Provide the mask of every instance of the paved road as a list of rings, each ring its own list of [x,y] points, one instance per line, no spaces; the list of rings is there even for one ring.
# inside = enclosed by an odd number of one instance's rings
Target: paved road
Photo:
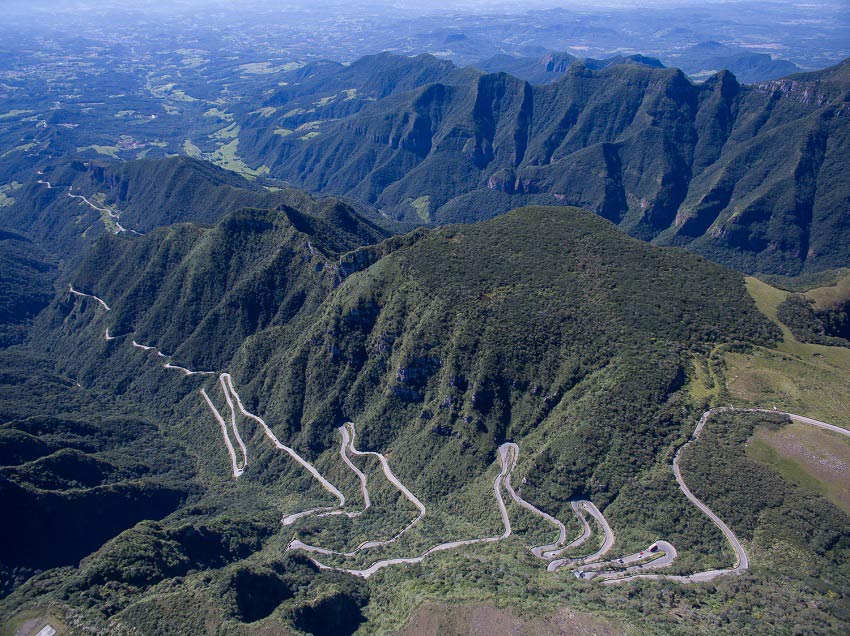
[[[111,311],[111,308],[107,305],[105,301],[98,297],[93,295],[80,292],[74,289],[70,283],[69,286],[69,291],[70,293],[79,297],[89,298],[93,299],[99,303],[106,311]]]
[[[340,510],[333,511],[319,516],[345,515],[349,518],[353,518],[359,516],[371,507],[371,502],[368,487],[367,476],[353,463],[349,457],[349,447],[353,447],[353,438],[349,430],[347,423],[337,429],[340,433],[342,440],[340,451],[340,456],[343,461],[357,477],[361,486],[361,493],[364,503],[363,509],[358,511],[349,511],[347,512]]]
[[[370,501],[366,481],[366,476],[347,458],[347,451],[356,456],[372,455],[378,458],[385,476],[419,511],[418,515],[399,532],[387,540],[369,540],[362,543],[351,552],[336,551],[307,544],[299,540],[294,540],[287,546],[287,550],[298,550],[332,556],[338,556],[350,558],[365,550],[388,545],[396,541],[424,517],[426,510],[425,506],[394,474],[390,468],[385,456],[380,453],[368,451],[358,451],[355,446],[356,434],[355,424],[348,422],[339,429],[343,439],[341,454],[344,460],[360,478],[363,496],[368,508]],[[361,512],[347,513],[337,510],[322,514],[317,516],[328,516],[338,514],[346,514],[350,517],[361,514]]]
[[[588,501],[583,501],[580,505],[586,511],[592,515],[602,529],[604,534],[604,540],[602,546],[594,553],[585,557],[575,558],[557,559],[550,562],[547,566],[547,571],[552,572],[562,567],[568,566],[572,566],[576,567],[599,560],[610,551],[615,542],[615,536],[610,526],[604,516],[592,502]]]
[[[111,209],[106,207],[102,207],[98,206],[82,195],[74,195],[71,192],[73,186],[69,186],[69,190],[67,194],[70,198],[81,200],[94,210],[102,213],[106,213],[113,221],[116,227],[115,234],[128,232],[140,235],[141,233],[134,230],[128,230],[119,223],[120,215]],[[49,188],[51,186],[47,184]]]
[[[577,578],[592,579],[597,578],[612,580],[625,577],[636,572],[664,568],[670,566],[678,556],[676,549],[671,543],[662,540],[656,542],[657,552],[651,552],[647,549],[634,554],[602,562],[593,563],[576,570]]]
[[[558,536],[555,542],[556,543],[532,547],[530,552],[539,558],[545,558],[543,555],[562,546],[566,541],[566,527],[562,522],[528,502],[516,493],[511,483],[511,475],[509,472],[504,481],[504,486],[510,496],[517,504],[535,514],[542,517],[557,528],[558,532]],[[519,453],[519,447],[514,443],[508,443],[517,457]]]
[[[850,430],[834,425],[830,424],[811,418],[786,412],[764,409],[746,409],[747,411],[752,412],[768,413],[784,415],[797,422],[807,424],[850,437]],[[745,409],[733,409],[741,411]]]
[[[734,532],[706,505],[693,494],[686,484],[681,474],[679,463],[683,450],[698,439],[707,421],[715,412],[723,412],[716,409],[707,411],[701,417],[691,439],[676,452],[673,462],[673,471],[680,489],[691,502],[712,520],[715,525],[720,529],[732,547],[735,554],[736,561],[733,567],[725,570],[713,571],[711,578],[703,578],[703,580],[710,580],[724,574],[741,574],[749,568],[749,560],[747,554]],[[699,573],[691,576],[705,576],[705,573]]]
[[[267,437],[271,440],[276,447],[283,450],[310,473],[321,485],[327,491],[339,500],[337,507],[345,506],[345,496],[332,484],[311,464],[305,460],[293,449],[281,443],[262,418],[247,411],[233,385],[232,376],[228,373],[221,373],[220,378],[222,386],[226,386],[236,403],[238,410],[246,417],[260,424]],[[300,518],[308,515],[333,509],[331,506],[304,511],[286,516],[282,520],[283,525],[290,525]]]
[[[850,437],[850,430],[807,417],[782,411],[752,408],[739,408],[730,406],[711,409],[702,414],[690,441],[681,447],[674,458],[673,471],[680,488],[692,503],[707,515],[723,533],[735,551],[736,561],[732,568],[723,568],[694,573],[689,575],[639,574],[627,577],[605,581],[607,585],[642,578],[656,580],[667,580],[685,583],[710,581],[721,576],[732,574],[741,574],[749,568],[749,559],[742,545],[732,530],[703,503],[695,497],[683,480],[679,466],[679,459],[684,448],[698,439],[705,425],[714,414],[726,412],[762,413],[786,416],[792,420],[814,426]]]
[[[169,362],[168,362],[163,365],[163,368],[181,371],[187,376],[200,375],[215,375],[215,372],[207,371],[194,371],[184,367],[173,365]]]
[[[417,517],[398,533],[390,539],[383,541],[368,541],[361,545],[362,549],[387,545],[396,541],[407,531],[422,519],[426,511],[426,507],[394,474],[390,468],[386,457],[381,453],[370,451],[359,451],[355,448],[356,430],[353,422],[349,422],[344,425],[349,428],[350,436],[350,444],[349,449],[352,454],[356,456],[375,456],[379,461],[383,472],[386,477],[419,511]]]
[[[393,565],[412,564],[420,563],[431,554],[438,552],[481,543],[488,543],[500,541],[510,536],[512,531],[508,514],[501,492],[505,477],[511,472],[516,464],[518,454],[518,450],[515,445],[504,444],[498,448],[498,455],[501,466],[501,470],[494,482],[494,492],[504,526],[504,532],[499,536],[453,541],[437,544],[416,557],[386,559],[378,561],[363,569],[349,569],[330,566],[323,564],[312,557],[308,557],[319,568],[325,570],[334,570],[343,572],[366,579],[382,569]]]
[[[232,471],[233,477],[238,479],[244,473],[244,468],[247,464],[247,455],[243,459],[243,465],[241,468],[238,464],[235,450],[228,435],[226,422],[212,402],[205,390],[201,387],[200,392],[202,397],[206,402],[209,408],[216,420],[219,424],[231,462]]]
[[[583,525],[583,533],[565,547],[566,531],[564,524],[526,501],[515,492],[510,481],[510,476],[519,456],[519,447],[513,443],[504,443],[498,450],[501,471],[494,481],[494,492],[505,528],[501,536],[446,542],[433,546],[417,557],[381,560],[362,570],[336,569],[313,560],[321,569],[335,569],[366,578],[389,565],[419,563],[431,553],[479,543],[503,540],[511,534],[510,522],[501,492],[502,485],[519,505],[543,518],[559,529],[556,543],[531,548],[539,558],[550,559],[586,541],[592,533],[583,512],[590,513],[603,530],[605,537],[602,547],[594,554],[576,559],[553,559],[546,570],[553,571],[565,566],[580,567],[595,572],[594,577],[604,578],[607,585],[641,578],[687,582],[709,581],[720,576],[744,573],[749,567],[749,557],[734,532],[706,505],[693,494],[682,477],[679,462],[683,450],[698,439],[704,427],[713,414],[725,412],[744,412],[783,415],[792,420],[850,437],[850,430],[801,415],[776,410],[728,407],[713,408],[703,413],[690,440],[678,449],[673,459],[673,471],[679,487],[688,499],[718,527],[732,547],[736,558],[733,567],[699,572],[689,575],[674,575],[635,573],[639,570],[656,569],[669,565],[676,556],[675,546],[663,541],[658,542],[663,548],[663,556],[647,564],[631,566],[624,571],[605,572],[600,569],[613,562],[599,562],[614,544],[615,536],[604,516],[591,501],[572,502],[572,506]],[[219,379],[231,412],[231,425],[243,456],[242,466],[238,466],[235,450],[229,438],[226,423],[204,390],[199,391],[219,423],[231,461],[234,477],[239,478],[247,465],[247,449],[238,432],[233,399],[242,415],[256,421],[276,446],[286,452],[316,478],[325,489],[339,500],[338,506],[317,508],[285,516],[282,520],[283,525],[290,525],[300,518],[312,514],[347,514],[351,517],[363,512],[346,513],[339,510],[345,505],[345,496],[295,451],[278,440],[263,419],[247,411],[234,387],[230,373],[222,373]],[[370,455],[377,457],[387,478],[419,511],[418,517],[388,541],[366,541],[351,553],[342,553],[350,557],[364,549],[386,545],[395,541],[425,515],[425,506],[392,472],[386,459],[381,453],[357,450],[354,446],[356,431],[353,423],[349,422],[339,429],[342,436],[341,457],[360,479],[365,511],[370,505],[366,476],[348,459],[347,452],[355,456]],[[314,547],[295,540],[289,548],[328,554],[341,554]],[[69,292],[74,295],[95,300],[107,311],[112,311],[106,302],[96,296],[77,291],[69,284]],[[165,368],[180,370],[187,375],[210,374],[215,372],[196,372],[166,362]],[[148,351],[156,349],[132,340],[132,346]],[[632,562],[637,556],[631,555],[618,560],[618,565]],[[107,328],[104,334],[106,340],[114,339]],[[166,358],[170,357],[157,350],[157,355]],[[50,188],[52,184],[39,180]],[[79,197],[94,207],[85,197]]]
[[[157,356],[169,360],[169,361],[163,364],[163,368],[181,371],[186,377],[197,375],[215,375],[215,372],[209,371],[194,371],[187,368],[171,364],[170,359],[171,357],[157,350],[156,347],[144,345],[139,343],[134,339],[132,342],[132,346],[146,351],[155,351]]]
[[[566,551],[582,545],[590,538],[592,531],[584,512],[583,504],[591,502],[580,500],[570,501],[572,509],[582,526],[582,532],[578,537],[568,544],[558,549],[545,552],[541,555],[544,559],[549,560],[561,555]]]
[[[119,221],[120,215],[110,208],[97,206],[84,196],[72,194],[73,186],[68,186],[67,196],[71,198],[81,200],[93,209],[99,212],[105,213],[114,221],[116,228],[115,234],[126,232],[141,235],[141,233],[134,230],[130,230],[122,226]],[[44,185],[49,189],[54,189],[54,187],[49,181],[40,179],[36,183]],[[44,173],[38,172],[37,174],[41,175]]]
[[[243,458],[242,466],[243,470],[248,465],[248,455],[246,446],[240,435],[236,420],[236,411],[230,391],[231,387],[226,383],[223,374],[219,379],[222,390],[231,415],[230,421],[232,430],[235,438],[241,450]],[[167,363],[164,367],[169,368]]]
[[[511,483],[511,477],[509,473],[505,480],[505,489],[517,504],[533,513],[542,517],[558,529],[558,537],[555,543],[532,547],[530,552],[539,558],[549,560],[554,558],[573,548],[580,546],[588,540],[592,533],[591,528],[585,516],[584,510],[589,511],[599,522],[606,535],[605,544],[597,554],[597,558],[603,556],[614,544],[614,535],[607,521],[595,505],[588,501],[571,501],[571,507],[582,525],[582,533],[568,544],[564,545],[566,541],[566,527],[562,522],[528,502],[516,493]],[[519,450],[517,444],[511,444],[518,456]],[[555,566],[559,567],[567,562],[565,561]]]

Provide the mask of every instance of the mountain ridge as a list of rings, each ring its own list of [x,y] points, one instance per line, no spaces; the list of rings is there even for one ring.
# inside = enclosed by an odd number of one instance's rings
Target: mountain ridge
[[[850,125],[843,103],[845,63],[824,71],[747,87],[725,71],[700,84],[692,84],[680,70],[620,64],[596,72],[576,63],[559,81],[536,87],[506,74],[481,74],[422,86],[364,104],[360,110],[343,118],[317,119],[306,136],[273,134],[276,115],[246,125],[246,158],[270,166],[273,175],[310,190],[350,196],[377,207],[386,217],[419,222],[441,223],[485,219],[523,204],[568,204],[593,209],[635,236],[662,244],[682,245],[743,271],[792,274],[838,266],[849,257],[842,245],[850,244],[846,183],[838,176]]]

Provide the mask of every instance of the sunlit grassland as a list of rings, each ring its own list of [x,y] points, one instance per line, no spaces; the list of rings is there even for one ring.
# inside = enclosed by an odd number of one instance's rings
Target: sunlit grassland
[[[825,496],[845,511],[850,512],[850,487],[848,483],[847,468],[850,463],[850,440],[840,435],[795,422],[779,428],[772,426],[759,426],[748,444],[747,450],[750,457],[772,466],[788,481],[815,491]]]
[[[775,348],[755,347],[751,353],[727,353],[725,357],[727,387],[736,404],[782,409],[824,420],[839,425],[850,426],[850,349],[802,343],[793,337],[789,329],[778,320],[776,314],[777,307],[787,296],[789,292],[782,291],[750,276],[747,280],[747,288],[761,311],[782,329],[783,341]]]

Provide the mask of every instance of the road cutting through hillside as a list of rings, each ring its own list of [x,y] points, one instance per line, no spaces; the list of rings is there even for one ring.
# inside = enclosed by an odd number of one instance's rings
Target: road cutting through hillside
[[[307,556],[319,569],[339,571],[366,579],[382,569],[393,565],[412,564],[421,563],[427,556],[440,551],[444,551],[481,543],[491,543],[503,540],[510,536],[512,532],[510,521],[504,501],[501,494],[502,485],[506,475],[510,473],[516,464],[517,456],[510,443],[500,445],[498,452],[501,469],[494,481],[494,492],[504,527],[503,533],[498,536],[452,541],[438,544],[429,548],[417,557],[395,558],[380,560],[363,569],[349,569],[325,565],[312,557]]]
[[[286,452],[318,481],[324,489],[338,499],[338,505],[334,507],[323,507],[284,516],[282,520],[283,525],[290,525],[298,519],[309,515],[344,507],[345,503],[345,496],[332,484],[311,464],[302,458],[296,451],[280,442],[262,418],[253,414],[246,410],[239,395],[234,388],[232,378],[229,373],[221,373],[220,380],[225,392],[229,391],[242,415],[260,424],[266,435],[276,447]]]
[[[242,475],[247,464],[247,455],[243,455],[243,464],[240,468],[238,464],[235,450],[228,435],[226,422],[212,402],[205,390],[201,387],[200,392],[202,397],[206,402],[210,410],[218,423],[220,427],[226,448],[230,457],[233,477],[237,479]]]
[[[677,450],[673,463],[673,471],[680,488],[690,501],[712,520],[724,535],[732,547],[735,554],[736,560],[732,568],[723,568],[694,573],[689,575],[639,574],[603,581],[607,584],[614,584],[636,579],[665,580],[683,583],[706,582],[730,574],[741,574],[749,568],[749,559],[747,554],[734,532],[724,522],[693,494],[683,480],[679,465],[681,454],[685,448],[698,439],[708,420],[715,414],[726,412],[749,413],[760,413],[784,416],[794,421],[810,425],[850,437],[850,430],[807,417],[782,411],[756,408],[741,408],[729,406],[711,409],[703,413],[689,441]]]
[[[503,444],[497,449],[501,469],[494,482],[494,492],[505,529],[501,536],[445,542],[433,546],[418,556],[380,560],[361,570],[328,566],[308,556],[320,569],[332,569],[365,578],[390,565],[421,563],[429,554],[465,546],[502,540],[510,536],[512,532],[509,517],[500,491],[503,486],[517,504],[556,527],[559,535],[554,543],[532,547],[531,552],[538,557],[549,561],[546,569],[551,572],[569,565],[574,571],[580,568],[590,578],[603,578],[605,584],[616,584],[640,578],[688,583],[710,581],[720,576],[742,573],[749,569],[749,557],[736,535],[711,509],[694,495],[683,479],[679,464],[682,451],[698,439],[712,415],[725,412],[774,414],[849,437],[850,430],[811,418],[782,411],[757,408],[740,408],[729,406],[710,409],[703,413],[690,439],[677,450],[673,460],[673,472],[680,489],[690,502],[702,511],[722,533],[735,553],[735,564],[730,568],[722,568],[685,575],[648,574],[639,571],[667,567],[677,556],[675,547],[665,541],[656,542],[663,555],[633,566],[627,564],[644,560],[644,552],[614,560],[599,561],[614,546],[615,536],[602,512],[591,501],[572,501],[571,505],[583,527],[583,533],[566,546],[566,528],[562,522],[528,502],[516,493],[509,479],[519,457],[519,447],[511,441]],[[358,451],[355,446],[356,430],[352,421],[339,428],[342,437],[341,458],[358,477],[364,502],[363,511],[344,512],[345,496],[314,467],[291,448],[281,443],[262,418],[247,411],[234,387],[230,373],[220,373],[219,380],[231,413],[231,427],[244,458],[240,467],[228,433],[226,422],[203,388],[199,391],[220,426],[230,459],[234,479],[242,475],[248,463],[247,450],[236,424],[236,411],[260,424],[266,435],[276,447],[286,452],[313,476],[339,503],[335,506],[320,507],[284,516],[281,524],[290,525],[300,518],[310,515],[345,514],[350,517],[358,516],[371,506],[366,476],[347,456],[373,455],[378,459],[385,476],[419,511],[417,517],[390,539],[363,542],[351,553],[342,553],[308,545],[298,540],[291,542],[288,549],[330,555],[353,556],[363,550],[387,545],[396,541],[425,515],[426,507],[392,472],[384,454],[372,451]],[[587,541],[592,533],[584,512],[594,517],[604,534],[603,545],[594,553],[585,557],[554,559],[559,555]],[[99,297],[79,291],[69,284],[69,292],[78,297],[94,299],[105,311],[111,311],[109,305]],[[169,363],[164,363],[163,368],[179,370],[186,375],[216,374],[208,371],[198,372]],[[132,340],[132,346],[147,351],[157,349]],[[108,328],[104,332],[105,340],[113,340]],[[157,350],[158,357],[170,358]]]
[[[135,230],[125,228],[119,223],[120,215],[111,209],[106,207],[101,207],[93,203],[86,196],[72,194],[73,184],[68,187],[67,196],[73,199],[81,200],[90,207],[96,211],[107,214],[109,218],[113,221],[116,227],[115,234],[126,233],[132,233],[138,235],[143,234]],[[48,180],[38,179],[37,183],[45,186],[49,189],[56,189]],[[43,175],[43,172],[37,172],[38,175]]]
[[[107,303],[100,298],[96,296],[78,291],[74,289],[73,285],[69,284],[69,292],[73,295],[80,297],[86,298],[90,298],[96,301],[107,311],[111,311],[111,308],[107,304]]]
[[[565,543],[567,530],[565,526],[562,522],[528,502],[516,493],[511,483],[511,475],[510,473],[505,477],[504,484],[505,488],[510,496],[518,505],[543,518],[558,529],[558,537],[555,543],[551,544],[532,547],[530,550],[536,556],[540,558],[545,558],[543,554],[559,548]],[[518,446],[514,443],[509,443],[518,457],[519,450]]]
[[[588,579],[600,578],[606,580],[612,580],[623,577],[635,572],[645,570],[660,569],[671,566],[678,555],[676,549],[671,543],[661,540],[646,549],[636,553],[618,558],[589,564],[575,571],[577,578]],[[636,562],[638,565],[629,565]]]
[[[173,365],[169,362],[163,364],[163,368],[168,369],[175,370],[183,372],[185,376],[202,375],[215,375],[215,372],[209,371],[194,371],[184,367]]]
[[[601,549],[595,554],[584,558],[591,560],[602,557],[613,546],[615,539],[613,532],[602,514],[592,502],[583,500],[570,501],[571,506],[576,516],[582,525],[582,533],[568,544],[564,545],[566,541],[566,527],[562,522],[533,505],[516,493],[511,482],[510,472],[505,479],[504,486],[510,496],[518,505],[543,518],[558,529],[558,537],[555,543],[531,547],[530,551],[539,558],[546,560],[550,560],[570,549],[580,546],[588,540],[592,533],[591,528],[583,512],[587,510],[597,520],[605,535],[605,540]],[[519,449],[515,443],[509,443],[518,457]]]
[[[170,363],[171,356],[163,353],[153,346],[149,346],[138,343],[134,338],[131,343],[133,347],[141,349],[144,351],[152,351],[156,352],[156,355],[169,361],[162,365],[163,368],[173,370],[178,370],[188,377],[198,375],[214,375],[217,373],[210,371],[194,371],[184,367],[174,365]]]
[[[393,473],[386,458],[383,454],[372,451],[360,451],[356,449],[356,428],[352,422],[348,422],[344,425],[350,433],[349,450],[353,456],[373,456],[378,459],[385,477],[403,494],[405,498],[417,508],[418,514],[408,525],[390,539],[382,541],[370,541],[360,545],[361,550],[390,544],[398,540],[401,536],[422,519],[426,511],[426,507]]]
[[[107,216],[115,222],[116,229],[113,233],[117,234],[129,231],[121,226],[119,222],[120,216],[109,208],[97,206],[84,196],[72,194],[72,190],[73,186],[69,186],[67,196],[71,198],[81,200],[90,207],[96,211],[107,214]]]
[[[610,551],[615,542],[615,536],[607,520],[598,508],[591,501],[582,501],[579,505],[595,519],[602,530],[604,535],[603,543],[597,551],[585,557],[575,558],[556,559],[550,562],[547,566],[547,571],[553,572],[562,567],[569,566],[579,566],[599,560]]]
[[[584,512],[586,505],[593,505],[591,502],[582,500],[575,500],[570,502],[573,511],[582,526],[582,532],[578,537],[568,544],[560,548],[542,552],[542,558],[549,560],[554,558],[573,548],[581,546],[590,538],[592,531]]]
[[[225,385],[224,377],[220,375],[219,379],[226,402],[230,411],[231,417],[230,416],[231,429],[243,455],[243,461],[242,465],[243,469],[247,466],[248,458],[247,448],[240,435],[236,420],[236,410],[234,407],[233,401],[228,390],[228,386]]]
[[[363,456],[372,455],[377,457],[385,476],[419,511],[417,516],[400,531],[387,540],[369,540],[361,543],[353,550],[348,552],[331,550],[307,544],[296,539],[289,543],[287,550],[298,550],[332,556],[337,556],[351,558],[365,550],[390,545],[398,540],[424,517],[426,510],[425,506],[394,474],[390,468],[388,462],[383,454],[371,451],[358,451],[355,446],[356,430],[354,423],[347,421],[339,430],[343,438],[343,445],[341,453],[343,459],[355,472],[360,479],[364,500],[369,508],[370,501],[366,484],[366,477],[347,457],[348,452],[355,456]],[[355,512],[334,511],[317,516],[327,516],[337,514],[347,514],[349,518],[359,515],[362,511]]]
[[[361,486],[361,493],[364,503],[363,509],[359,511],[354,511],[346,513],[349,519],[360,515],[371,507],[371,501],[368,489],[367,477],[351,460],[348,455],[349,447],[353,447],[354,441],[353,435],[349,431],[348,425],[346,424],[338,428],[342,438],[340,450],[340,455],[343,461],[357,476]]]

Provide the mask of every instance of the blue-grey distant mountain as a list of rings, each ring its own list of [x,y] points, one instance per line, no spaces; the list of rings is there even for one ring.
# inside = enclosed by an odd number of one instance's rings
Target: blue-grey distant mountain
[[[482,71],[493,73],[498,72],[505,72],[533,84],[541,84],[554,82],[562,77],[573,63],[580,63],[592,70],[599,70],[621,64],[636,64],[648,66],[654,68],[664,68],[663,64],[657,59],[637,54],[629,55],[618,55],[603,59],[581,58],[565,52],[555,52],[536,57],[520,57],[503,54],[493,56],[474,65]]]
[[[696,79],[703,79],[722,70],[730,70],[742,83],[752,83],[774,79],[802,71],[800,67],[790,61],[774,57],[769,54],[741,47],[725,45],[712,41],[708,41],[692,46],[679,53],[669,53],[664,58],[669,65],[677,66]]]

